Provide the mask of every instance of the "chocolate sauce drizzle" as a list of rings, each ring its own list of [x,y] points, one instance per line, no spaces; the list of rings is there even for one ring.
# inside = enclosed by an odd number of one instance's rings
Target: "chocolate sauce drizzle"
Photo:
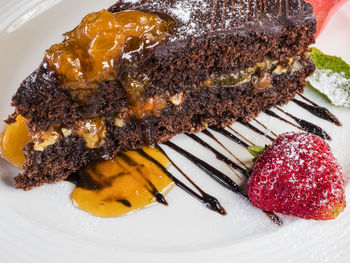
[[[146,181],[151,188],[152,189],[148,189],[148,188],[145,184],[146,189],[156,198],[157,202],[167,206],[168,204],[163,194],[159,192],[152,182],[147,178],[137,166],[138,165],[132,158],[125,154],[121,152],[117,155],[121,158],[129,165],[131,166],[135,166],[137,171]]]
[[[223,135],[231,140],[244,147],[244,148],[248,148],[249,146],[248,144],[244,142],[234,135],[223,128],[215,127],[216,126],[212,126],[209,128]]]
[[[288,124],[301,130],[302,130],[301,127],[300,127],[289,121],[276,114],[276,113],[270,110],[266,110],[265,113],[270,116],[274,118],[278,119]]]
[[[303,108],[312,114],[320,118],[328,121],[338,126],[342,126],[342,125],[338,118],[327,109],[327,108],[320,106],[317,104],[308,99],[304,96],[300,94],[298,95],[306,101],[310,103],[311,104],[308,104],[304,102],[297,99],[294,99],[293,102],[297,104],[299,106]]]
[[[249,199],[245,192],[231,179],[221,172],[170,141],[163,144],[184,156],[219,183],[228,189]],[[266,113],[271,116],[289,124],[301,130],[320,136],[321,138],[330,140],[331,138],[325,130],[318,126],[305,120],[299,118],[285,111],[278,107],[275,108],[293,119],[298,125],[295,124],[280,116],[271,110],[267,110]],[[316,116],[329,121],[341,127],[341,124],[337,118],[325,108],[317,105],[310,101],[311,105],[301,101],[294,99],[294,102],[301,107],[309,111]],[[233,168],[245,175],[247,175],[243,168],[219,152],[195,134],[185,134],[190,138],[206,148],[213,152],[218,160],[222,161],[232,168]],[[223,128],[213,127],[209,127],[213,130],[221,134],[245,148],[249,148],[248,144]],[[272,142],[275,140],[265,132],[261,130],[249,123],[238,120],[238,122],[255,132],[266,137]],[[275,224],[279,225],[283,224],[282,220],[272,212],[264,211],[264,212]],[[236,158],[209,130],[204,130],[203,133],[218,143],[227,151]],[[171,159],[171,162],[177,170],[178,170],[192,183],[191,179],[185,174],[181,170]],[[252,144],[249,140],[231,128],[231,130],[248,142]],[[257,123],[267,130],[267,127],[262,123],[256,120]],[[271,132],[275,137],[279,136],[275,133]],[[157,147],[165,154],[165,153],[158,145]],[[305,100],[309,100],[306,97]]]
[[[270,136],[264,132],[257,128],[251,124],[246,122],[244,122],[241,120],[237,120],[237,122],[238,122],[250,129],[259,134],[262,135],[267,138],[272,142],[275,140]]]
[[[245,169],[241,167],[237,164],[233,162],[233,161],[229,159],[214,148],[197,136],[198,135],[192,134],[185,134],[190,138],[198,143],[208,149],[215,154],[216,158],[221,161],[228,165],[228,166],[233,168],[240,172],[241,174],[246,175],[246,169]]]
[[[279,226],[283,225],[283,223],[282,219],[279,218],[275,213],[263,210],[264,213],[270,218],[272,222]]]
[[[275,108],[291,118],[299,124],[301,129],[309,133],[315,134],[323,139],[331,140],[331,138],[330,136],[325,130],[318,126],[312,123],[302,119],[298,118],[295,116],[285,111],[278,107]]]
[[[173,180],[175,184],[181,188],[183,190],[201,202],[208,208],[222,215],[226,215],[226,213],[225,209],[224,209],[216,198],[210,195],[205,192],[188,177],[177,165],[173,162],[159,145],[154,146],[165,155],[174,166],[192,185],[199,191],[201,195],[198,194],[191,189],[173,175],[162,165],[155,159],[142,150],[137,150],[137,152],[145,158],[152,162],[156,165]]]
[[[252,145],[256,145],[254,143],[247,138],[245,137],[240,133],[234,129],[230,126],[226,127],[233,132],[242,138],[247,142]]]
[[[217,143],[228,153],[237,161],[247,170],[249,168],[235,155],[221,142],[207,129],[205,130],[204,130],[201,132],[213,140]]]
[[[254,119],[254,121],[264,128],[264,129],[268,131],[274,136],[277,138],[278,136],[276,133],[271,130],[265,125],[263,123],[256,119]]]
[[[292,126],[304,131],[314,134],[324,139],[332,140],[331,139],[331,138],[325,130],[318,126],[305,120],[298,118],[291,114],[286,112],[281,109],[277,107],[275,108],[277,109],[285,114],[290,117],[298,123],[298,126],[293,123],[280,116],[274,112],[270,110],[266,110],[265,112],[266,114],[282,121],[291,125]]]
[[[215,168],[211,166],[207,163],[196,157],[190,153],[173,143],[169,141],[162,144],[164,144],[165,145],[179,153],[191,161],[197,166],[211,177],[220,184],[226,188],[236,193],[238,193],[245,196],[246,195],[236,183],[227,176],[220,171]]]
[[[196,157],[182,148],[169,141],[163,144],[179,153],[188,159],[224,187],[249,199],[246,193],[230,178],[212,166]],[[160,167],[174,180],[175,184],[179,186],[188,193],[203,203],[208,208],[222,214],[226,214],[226,212],[222,207],[216,198],[207,194],[197,185],[173,162],[159,145],[156,145],[157,149],[167,156],[170,161],[177,170],[201,193],[201,196],[193,191],[172,175],[158,162],[141,150],[138,152],[150,160],[151,160]],[[298,125],[293,123],[268,109],[265,113],[273,117],[291,125],[299,129],[319,136],[324,139],[331,139],[327,132],[320,127],[314,124],[295,116],[290,113],[286,112],[277,106],[276,109],[293,119]],[[297,105],[307,110],[311,113],[318,117],[331,122],[341,127],[341,124],[336,116],[329,112],[329,110],[314,103],[303,96],[299,95],[305,100],[311,104],[308,104],[296,99],[293,100]],[[217,159],[244,175],[247,176],[246,170],[222,154],[195,134],[185,134],[190,138],[209,150],[214,153]],[[249,145],[233,134],[223,128],[214,127],[209,128],[247,149]],[[250,124],[241,120],[236,121],[240,123],[256,133],[264,136],[272,142],[275,140],[265,132]],[[246,166],[233,154],[208,130],[204,130],[203,133],[215,141],[221,146],[246,168]],[[282,220],[272,212],[263,211],[275,224],[279,225],[283,224]],[[250,144],[254,144],[230,127],[229,128]],[[266,130],[268,130],[266,126],[257,120],[254,120]],[[278,135],[271,131],[271,134],[277,137]]]
[[[120,199],[116,200],[116,201],[122,204],[127,207],[131,207],[131,204],[128,200],[124,199]]]
[[[249,200],[249,198],[245,192],[231,179],[221,172],[207,163],[201,160],[185,150],[173,143],[169,141],[162,144],[166,145],[188,159],[194,164],[204,171],[206,173],[216,181],[229,190],[230,190],[241,195]],[[279,225],[283,224],[282,220],[276,215],[274,213],[270,212],[263,211],[275,224]],[[160,148],[158,145],[158,149]]]

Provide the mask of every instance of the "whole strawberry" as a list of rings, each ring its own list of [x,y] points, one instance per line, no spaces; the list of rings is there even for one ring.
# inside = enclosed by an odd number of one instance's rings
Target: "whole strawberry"
[[[273,144],[266,149],[258,158],[255,164],[250,178],[248,182],[248,196],[254,205],[266,211],[272,211],[302,217],[308,219],[327,220],[336,218],[339,213],[343,211],[346,205],[344,189],[344,180],[341,167],[333,155],[329,146],[324,140],[315,135],[304,133],[285,133],[278,137]]]

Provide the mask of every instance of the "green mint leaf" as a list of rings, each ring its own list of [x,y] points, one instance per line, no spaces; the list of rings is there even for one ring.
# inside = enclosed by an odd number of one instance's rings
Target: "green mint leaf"
[[[336,73],[344,73],[344,77],[348,79],[350,79],[350,65],[349,65],[341,58],[340,57],[327,55],[323,53],[318,49],[317,48],[313,48],[311,53],[309,55],[314,62],[316,66],[317,69],[327,69],[331,70]]]
[[[334,105],[339,106],[350,107],[350,66],[343,60],[339,57],[327,55],[323,53],[317,48],[313,48],[310,54],[311,59],[313,60],[316,66],[316,70],[312,76],[307,79],[309,85],[328,97],[328,98]]]
[[[252,156],[256,158],[260,156],[261,154],[265,149],[265,147],[255,145],[253,146],[249,146],[248,149],[249,152]]]

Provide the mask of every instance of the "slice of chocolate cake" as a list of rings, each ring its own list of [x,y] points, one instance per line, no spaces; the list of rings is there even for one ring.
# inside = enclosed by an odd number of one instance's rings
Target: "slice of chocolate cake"
[[[27,118],[33,140],[25,146],[26,157],[24,172],[15,178],[16,187],[26,189],[41,185],[60,181],[93,161],[110,158],[121,150],[135,149],[165,141],[180,133],[189,132],[198,132],[212,125],[225,126],[239,118],[249,120],[270,107],[287,103],[299,92],[303,91],[305,80],[314,70],[314,66],[308,57],[309,45],[314,42],[315,22],[312,5],[300,0],[281,1],[273,0],[127,0],[119,1],[109,9],[90,14],[83,19],[80,25],[66,34],[63,42],[52,46],[46,52],[42,64],[21,84],[11,104],[17,108],[7,121],[12,123],[19,114]]]

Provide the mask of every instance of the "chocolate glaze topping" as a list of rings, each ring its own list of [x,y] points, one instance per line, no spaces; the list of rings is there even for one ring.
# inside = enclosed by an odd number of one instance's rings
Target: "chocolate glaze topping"
[[[234,30],[236,34],[250,34],[253,32],[263,32],[270,33],[280,31],[283,26],[290,25],[297,25],[306,20],[314,21],[313,8],[310,4],[300,0],[267,0],[263,1],[241,0],[217,0],[209,1],[189,0],[185,1],[179,0],[121,0],[107,10],[114,12],[131,9],[165,13],[174,18],[177,22],[177,28],[173,37],[168,40],[168,42],[156,48],[156,53],[161,56],[175,51],[174,47],[185,46],[191,38],[200,36],[204,39],[219,34],[225,35],[228,31],[232,32]]]

